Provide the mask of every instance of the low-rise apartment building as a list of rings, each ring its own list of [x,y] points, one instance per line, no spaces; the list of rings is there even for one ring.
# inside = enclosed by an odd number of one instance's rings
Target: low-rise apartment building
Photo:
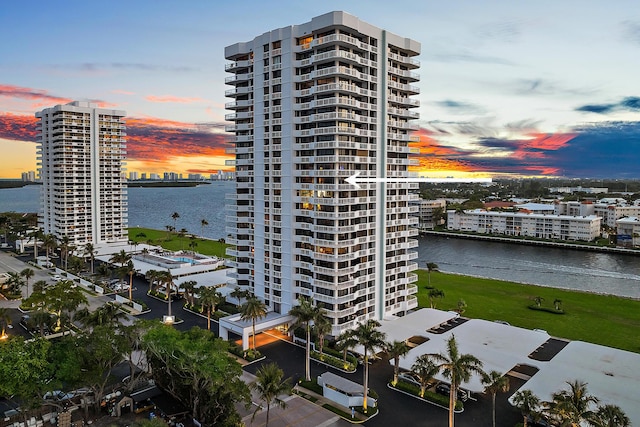
[[[512,236],[526,236],[547,239],[552,239],[582,241],[590,241],[600,236],[601,218],[594,215],[582,216],[554,215],[505,212],[494,212],[478,209],[459,212],[452,210],[447,211],[448,221],[448,230],[465,231],[490,234],[500,234]]]
[[[415,203],[418,207],[418,226],[420,230],[425,230],[434,229],[436,225],[440,225],[444,224],[444,219],[442,214],[439,219],[437,214],[435,219],[433,214],[439,210],[443,215],[446,208],[446,200],[442,199],[428,200],[421,199]]]
[[[640,217],[626,217],[616,220],[617,236],[617,242],[618,246],[627,247],[640,247]]]

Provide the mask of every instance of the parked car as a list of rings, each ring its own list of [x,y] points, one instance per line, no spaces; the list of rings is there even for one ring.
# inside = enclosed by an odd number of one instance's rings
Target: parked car
[[[87,388],[82,388],[68,392],[64,392],[60,390],[56,390],[45,393],[43,397],[44,400],[67,400],[72,399],[76,397],[85,395],[91,393],[91,389]]]
[[[450,395],[450,385],[446,383],[439,383],[436,387],[436,393],[448,396]],[[461,401],[465,402],[464,401],[468,400],[468,394],[465,390],[458,389],[457,392],[457,400]]]
[[[406,372],[404,373],[400,373],[398,376],[398,380],[401,381],[420,387],[420,382],[418,378],[414,375],[411,373]]]
[[[59,274],[55,274],[50,278],[55,281],[59,281],[63,279]]]

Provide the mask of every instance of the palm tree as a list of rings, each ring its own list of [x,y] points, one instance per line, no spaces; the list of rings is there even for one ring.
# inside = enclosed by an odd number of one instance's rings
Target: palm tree
[[[397,384],[399,371],[399,363],[400,357],[403,357],[409,352],[410,348],[406,341],[400,341],[396,340],[386,344],[385,349],[389,358],[394,360],[394,374],[392,382],[394,386]]]
[[[324,314],[324,310],[318,306],[314,306],[312,300],[309,298],[301,296],[298,300],[298,304],[292,308],[288,313],[292,316],[296,318],[292,325],[293,328],[300,327],[304,327],[306,334],[306,347],[305,370],[305,380],[310,382],[310,355],[311,333],[311,328],[312,322]]]
[[[24,284],[24,282],[20,273],[14,272],[7,272],[9,277],[6,281],[5,284],[9,286],[11,293],[16,294],[21,293],[21,289]]]
[[[236,298],[238,302],[237,306],[239,307],[241,298],[246,298],[250,296],[250,292],[246,290],[242,290],[240,287],[235,287],[235,288],[229,295],[234,298]]]
[[[215,312],[216,306],[222,302],[223,298],[221,294],[214,288],[210,287],[202,287],[198,289],[199,302],[204,309],[206,306],[207,314],[207,329],[210,330],[211,320],[211,314]]]
[[[257,393],[259,399],[265,402],[266,406],[266,418],[265,427],[268,427],[270,408],[272,402],[278,407],[282,409],[286,409],[286,402],[279,397],[284,394],[290,394],[291,388],[289,383],[290,379],[283,380],[284,372],[274,363],[270,363],[259,368],[256,374],[256,380],[248,386]],[[252,419],[253,423],[256,413],[263,408],[260,405],[254,412]]]
[[[594,427],[627,427],[631,426],[630,420],[618,405],[609,404],[599,407],[595,415],[595,419],[589,423]]]
[[[374,352],[376,348],[384,348],[386,336],[386,334],[378,330],[381,325],[377,320],[369,319],[365,322],[361,323],[353,330],[353,334],[359,345],[363,347],[364,383],[363,412],[367,413],[368,380],[369,362],[369,353],[375,356]]]
[[[198,283],[194,280],[193,280],[182,282],[180,286],[184,289],[185,296],[188,303],[193,306],[194,304],[194,295],[196,287]]]
[[[121,267],[124,267],[131,259],[132,258],[130,254],[128,254],[124,249],[119,252],[115,254],[113,254],[111,258],[110,257],[109,262],[116,264],[120,264]]]
[[[34,239],[34,260],[37,260],[38,254],[38,243],[40,239],[44,236],[43,231],[41,227],[29,234],[29,240]],[[5,234],[5,241],[6,239],[6,232]]]
[[[117,304],[111,303],[106,303],[96,309],[95,311],[91,312],[87,309],[80,310],[77,314],[77,316],[84,325],[89,327],[104,326],[104,325],[114,327],[118,325],[120,321],[126,318],[127,316],[124,312],[120,310]]]
[[[447,340],[447,350],[445,354],[434,354],[432,355],[439,364],[439,366],[445,378],[450,379],[449,414],[449,427],[454,427],[454,412],[458,388],[462,382],[468,382],[473,373],[482,374],[482,362],[474,356],[470,354],[460,354],[454,334]]]
[[[436,288],[431,288],[433,289],[429,289],[428,296],[430,303],[430,308],[435,308],[436,306],[435,301],[436,297],[441,299],[445,297],[444,291],[441,290]]]
[[[24,277],[26,286],[26,295],[28,298],[29,294],[29,279],[33,277],[35,274],[34,270],[30,268],[25,268],[20,272],[20,276]]]
[[[561,309],[562,301],[563,300],[555,298],[553,303],[556,310],[559,311]]]
[[[561,421],[561,425],[566,426],[578,427],[584,422],[590,422],[594,420],[596,413],[592,410],[592,406],[598,404],[598,399],[587,392],[587,383],[576,380],[572,381],[566,381],[569,386],[569,390],[562,390],[552,395],[552,400],[549,404],[548,411],[555,416]]]
[[[33,285],[33,292],[42,292],[47,285],[47,282],[44,280],[37,280]]]
[[[66,235],[61,238],[59,246],[61,251],[62,260],[61,260],[64,264],[64,269],[67,270],[68,260],[68,256],[70,248],[70,240],[69,236]]]
[[[174,222],[173,229],[174,230],[176,229],[177,219],[181,217],[180,216],[178,212],[174,212],[171,216]]]
[[[45,249],[46,253],[46,260],[48,264],[50,257],[50,253],[54,252],[57,247],[56,237],[52,234],[47,234],[43,236],[43,245]]]
[[[325,336],[331,332],[333,326],[331,322],[327,317],[323,315],[319,315],[314,321],[314,329],[316,334],[318,338],[319,348],[320,357],[322,358],[325,339]]]
[[[96,271],[99,276],[103,278],[107,278],[111,277],[111,270],[108,264],[106,263],[102,263],[97,266]]]
[[[189,246],[190,249],[195,252],[195,248],[199,245],[198,244],[196,240],[196,236],[192,234],[192,235],[189,236],[190,241],[188,246]]]
[[[539,414],[540,400],[536,395],[531,392],[531,390],[526,389],[517,391],[512,398],[513,403],[521,412],[523,417],[524,423],[523,422],[524,427],[527,427],[528,418],[533,417],[534,420],[539,418]]]
[[[89,242],[85,244],[84,249],[84,254],[89,256],[90,259],[91,271],[92,276],[94,273],[94,264],[96,252],[94,245]]]
[[[467,308],[467,304],[464,299],[460,298],[457,303],[457,312],[460,314],[464,313],[465,309]]]
[[[267,307],[263,301],[256,297],[254,296],[248,298],[242,306],[240,310],[242,320],[251,320],[252,324],[252,331],[253,351],[256,348],[255,343],[255,326],[256,320],[260,319],[266,316],[267,312]]]
[[[434,361],[433,357],[429,354],[425,354],[418,357],[415,361],[411,368],[411,372],[415,374],[418,378],[420,383],[420,397],[424,397],[424,394],[432,378],[439,372],[440,368]]]
[[[509,378],[494,370],[493,370],[487,374],[485,373],[482,378],[482,382],[485,386],[485,393],[489,393],[492,398],[492,417],[493,427],[496,427],[496,404],[495,406],[496,394],[499,392],[507,392],[509,389]]]
[[[129,276],[129,298],[130,302],[132,302],[133,282],[133,277],[138,270],[136,270],[133,261],[130,259],[127,263],[127,264],[124,268],[126,272]]]
[[[343,363],[346,368],[347,362],[347,352],[352,349],[358,344],[357,340],[350,331],[346,331],[339,336],[336,341],[336,348],[343,353]]]
[[[166,294],[168,306],[168,315],[167,313],[168,318],[172,318],[172,293],[173,277],[169,269],[165,271],[160,271],[157,278],[158,282],[165,285]]]
[[[201,222],[201,236],[205,235],[204,234],[204,228],[208,225],[209,225],[208,221],[206,219],[202,219]]]
[[[542,302],[544,301],[544,298],[540,296],[535,296],[533,300],[537,307],[540,307]]]
[[[6,332],[6,327],[12,323],[12,320],[8,309],[3,307],[0,307],[0,324],[1,326],[0,339],[4,339],[7,337]]]
[[[425,265],[427,266],[428,274],[428,285],[430,285],[430,275],[432,271],[438,271],[438,267],[439,268],[437,264],[430,262],[429,262]]]
[[[155,284],[162,272],[161,272],[157,270],[150,269],[145,273],[145,277],[146,279],[149,283],[149,292],[153,292],[153,285]]]

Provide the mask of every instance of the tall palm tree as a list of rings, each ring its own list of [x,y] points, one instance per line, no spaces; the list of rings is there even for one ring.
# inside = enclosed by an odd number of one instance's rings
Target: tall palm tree
[[[356,346],[358,342],[357,340],[350,331],[346,331],[339,335],[336,341],[336,348],[343,353],[343,363],[346,368],[347,362],[347,352],[352,349]]]
[[[126,272],[129,276],[129,298],[130,302],[132,302],[133,282],[133,277],[138,270],[136,270],[133,262],[131,259],[126,263],[128,264],[124,267]]]
[[[87,309],[80,310],[77,314],[76,318],[78,318],[84,325],[92,328],[98,326],[109,326],[114,327],[119,325],[120,321],[125,319],[127,316],[124,312],[120,310],[117,304],[110,303],[106,303],[96,309],[95,311],[91,312]]]
[[[400,357],[403,357],[409,352],[410,348],[405,340],[401,341],[395,340],[392,342],[386,343],[385,350],[389,358],[394,360],[394,374],[393,378],[392,383],[395,387],[398,381],[399,367],[399,363]]]
[[[165,285],[165,288],[167,297],[168,309],[168,313],[167,315],[170,319],[172,315],[172,293],[173,277],[169,269],[165,271],[159,271],[157,279],[159,283]]]
[[[313,322],[322,315],[324,314],[324,310],[319,306],[315,306],[310,298],[304,297],[301,296],[298,300],[298,304],[289,310],[289,314],[296,318],[292,324],[292,328],[303,327],[306,333],[306,346],[305,369],[305,380],[310,382],[310,356],[311,334],[311,327]]]
[[[485,385],[485,393],[489,393],[492,398],[492,417],[493,427],[496,427],[496,404],[495,406],[496,394],[499,392],[507,392],[510,386],[509,382],[509,378],[494,370],[493,370],[487,374],[485,373],[482,378],[482,384]]]
[[[266,316],[267,312],[267,307],[264,302],[255,296],[250,296],[246,301],[241,307],[240,311],[242,320],[251,320],[252,324],[252,347],[254,351],[256,347],[255,342],[255,326],[256,320],[260,319]]]
[[[450,383],[449,410],[449,427],[454,427],[454,412],[458,388],[462,382],[468,382],[473,373],[483,374],[481,361],[471,354],[460,354],[454,334],[447,340],[447,351],[443,354],[432,354],[436,361],[439,362],[439,366],[445,378],[449,379]]]
[[[201,235],[203,238],[204,234],[204,228],[208,225],[209,225],[208,221],[206,219],[202,219],[201,222]]]
[[[527,427],[528,418],[532,417],[535,421],[539,417],[540,399],[530,390],[526,389],[517,391],[512,398],[514,405],[521,411],[523,418],[524,422],[523,423],[524,427]]]
[[[29,279],[31,279],[35,274],[34,270],[30,268],[25,268],[20,272],[20,276],[21,276],[25,279],[26,289],[26,297],[30,296],[29,295]]]
[[[199,301],[203,308],[207,307],[206,308],[207,312],[207,329],[210,330],[211,322],[211,314],[215,312],[216,306],[222,302],[224,298],[215,288],[211,287],[202,287],[198,289],[198,296]]]
[[[178,212],[174,212],[171,216],[171,219],[172,217],[174,223],[173,228],[174,231],[176,228],[177,223],[177,219],[180,218],[180,214]]]
[[[161,272],[157,270],[149,269],[145,274],[145,278],[149,283],[149,292],[152,292],[154,284],[156,283],[159,277],[159,275],[163,272]]]
[[[353,330],[353,334],[359,344],[363,349],[364,383],[363,412],[367,412],[368,383],[369,363],[369,354],[373,354],[375,358],[375,349],[379,349],[384,348],[385,344],[386,334],[378,330],[381,325],[381,323],[373,319],[368,319],[367,321],[361,323]]]
[[[266,418],[265,427],[267,427],[269,422],[270,406],[273,403],[282,409],[286,409],[286,401],[280,398],[281,395],[290,394],[291,390],[290,381],[289,377],[283,381],[284,372],[274,363],[270,363],[259,368],[256,374],[256,380],[248,386],[257,393],[259,399],[265,402],[266,406]],[[257,412],[263,408],[259,405],[253,413],[252,423],[257,413]]]
[[[320,355],[322,358],[324,345],[326,335],[332,331],[333,326],[329,318],[321,314],[314,319],[314,330],[318,338],[319,350]]]
[[[411,368],[412,373],[413,373],[418,377],[420,384],[420,397],[424,397],[424,394],[431,380],[440,370],[439,364],[436,364],[432,356],[428,354],[425,354],[418,357],[415,361]]]
[[[69,236],[65,235],[60,241],[59,245],[61,252],[62,260],[64,267],[65,270],[67,270],[68,262],[68,258],[70,246],[70,240]]]
[[[24,281],[20,273],[14,272],[7,272],[9,278],[4,283],[10,287],[10,292],[14,294],[21,293],[21,289],[24,284]]]
[[[194,294],[198,283],[194,280],[190,280],[182,283],[180,285],[184,291],[187,302],[191,305],[194,305]]]
[[[84,255],[88,255],[90,259],[91,273],[93,276],[94,272],[94,264],[96,252],[94,245],[90,242],[89,242],[85,244],[84,249]]]
[[[46,259],[47,263],[49,262],[51,253],[54,252],[57,247],[57,242],[55,236],[52,234],[47,234],[43,236],[43,245],[45,249],[46,253]]]
[[[238,302],[237,304],[238,308],[241,305],[240,302],[242,298],[246,298],[250,296],[251,294],[248,290],[243,290],[239,287],[235,287],[233,291],[229,294],[231,297],[236,298]]]
[[[0,335],[0,339],[2,339],[6,338],[6,327],[12,323],[12,320],[8,309],[3,307],[0,307],[0,325],[1,330]]]
[[[592,422],[595,418],[595,413],[593,406],[598,404],[598,399],[587,392],[587,383],[576,380],[572,381],[566,381],[570,389],[557,392],[552,395],[552,400],[549,404],[548,411],[560,420],[563,426],[579,427],[584,422]]]
[[[29,240],[34,239],[34,260],[37,260],[38,254],[38,244],[40,239],[43,238],[44,234],[43,230],[41,227],[29,234]],[[5,241],[6,239],[6,232],[5,234]]]
[[[428,262],[426,265],[428,273],[428,285],[430,285],[431,284],[430,279],[430,275],[432,271],[438,271],[438,265],[432,262]]]
[[[630,420],[619,406],[610,404],[599,407],[595,415],[595,419],[589,423],[594,427],[627,427],[631,426]]]

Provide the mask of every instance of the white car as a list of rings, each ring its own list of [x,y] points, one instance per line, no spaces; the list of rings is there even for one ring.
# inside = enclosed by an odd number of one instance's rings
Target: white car
[[[50,278],[55,281],[59,281],[63,279],[59,274],[55,274]]]
[[[420,383],[418,378],[414,375],[410,373],[400,373],[398,376],[398,380],[412,384],[418,387],[420,387]]]

